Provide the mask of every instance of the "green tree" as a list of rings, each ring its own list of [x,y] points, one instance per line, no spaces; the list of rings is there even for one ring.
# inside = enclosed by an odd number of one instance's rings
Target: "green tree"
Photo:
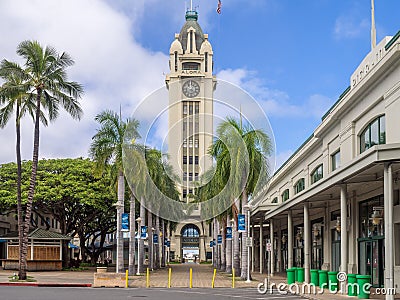
[[[121,220],[124,209],[125,179],[123,165],[123,148],[124,144],[128,144],[133,145],[136,139],[140,137],[138,130],[139,122],[134,119],[129,119],[123,122],[117,113],[107,110],[97,115],[94,119],[101,125],[97,132],[93,137],[89,152],[89,154],[96,162],[97,169],[102,172],[107,165],[111,165],[114,174],[116,174],[118,195],[117,210],[117,273],[122,272],[124,268],[123,255],[123,242],[121,228]],[[129,134],[126,134],[128,126],[129,126]]]

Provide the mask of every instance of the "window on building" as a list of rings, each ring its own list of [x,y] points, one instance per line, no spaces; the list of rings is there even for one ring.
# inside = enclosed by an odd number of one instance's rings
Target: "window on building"
[[[386,142],[386,135],[385,116],[383,115],[374,120],[370,123],[369,123],[361,134],[360,137],[360,153],[361,153],[375,145],[381,144],[385,144]]]
[[[189,181],[193,181],[193,173],[191,172],[189,172]]]
[[[193,103],[190,103],[189,106],[189,115],[193,115]]]
[[[304,190],[305,188],[305,180],[306,179],[302,178],[298,180],[294,187],[294,190],[295,194],[296,194]]]
[[[271,202],[272,203],[278,203],[278,197],[274,197]]]
[[[187,148],[187,141],[185,138],[183,142],[183,147],[186,148]]]
[[[187,196],[187,190],[185,189],[184,188],[182,194],[183,198],[186,198]]]
[[[323,178],[323,166],[322,164],[317,167],[316,168],[311,174],[311,184],[312,184],[318,181]]]
[[[199,156],[195,156],[195,164],[198,165],[199,163]]]
[[[205,52],[205,72],[208,72],[208,52]]]
[[[187,164],[187,156],[183,156],[183,164]]]
[[[191,137],[189,140],[189,148],[193,148],[193,140]]]
[[[187,172],[183,172],[183,180],[186,181],[187,179]]]
[[[340,151],[340,150],[336,152],[332,155],[331,154],[332,170],[333,171],[340,167],[341,162]]]
[[[199,114],[199,102],[195,102],[195,114]]]
[[[175,73],[178,69],[178,53],[176,50],[174,53],[174,57],[175,69]]]
[[[184,115],[188,114],[188,104],[189,103],[185,102],[183,104],[183,113]]]
[[[186,62],[182,64],[182,69],[185,70],[199,70],[200,68],[200,64],[198,63],[190,62]]]
[[[199,139],[195,139],[195,148],[198,148],[199,146]]]
[[[193,156],[189,156],[189,164],[191,164],[192,166],[193,162]]]
[[[289,189],[285,189],[281,196],[282,198],[282,202],[283,202],[289,199]]]

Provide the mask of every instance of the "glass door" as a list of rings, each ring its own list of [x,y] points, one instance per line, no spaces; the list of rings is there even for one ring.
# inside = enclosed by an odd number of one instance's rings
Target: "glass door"
[[[375,238],[373,239],[359,239],[359,268],[360,274],[365,275],[371,275],[371,282],[374,287],[383,287],[384,281],[384,238]]]

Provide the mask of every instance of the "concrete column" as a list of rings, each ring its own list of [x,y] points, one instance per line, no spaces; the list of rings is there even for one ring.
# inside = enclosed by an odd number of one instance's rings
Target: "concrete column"
[[[347,250],[348,252],[348,247],[347,226],[347,186],[345,185],[341,185],[340,196],[341,220],[340,218],[341,224],[340,223],[341,229],[340,233],[341,237],[341,260],[340,271],[347,273],[348,255]]]
[[[275,264],[274,257],[274,223],[272,218],[270,221],[270,241],[271,245],[270,260],[270,266],[271,276],[275,275],[274,274],[274,268]]]
[[[261,217],[260,226],[260,230],[259,239],[260,243],[259,248],[259,254],[260,270],[260,274],[264,273],[263,272],[263,261],[264,257],[263,252],[263,220]]]
[[[254,237],[254,223],[251,228],[251,236],[253,240],[253,244],[251,254],[251,271],[254,272],[255,264],[255,254],[254,239],[255,235]]]
[[[309,207],[308,203],[305,203],[304,206],[304,260],[305,282],[308,283],[310,282],[310,250],[311,246],[310,241],[310,232],[311,234],[310,228],[309,211]]]
[[[288,268],[292,268],[293,266],[293,228],[292,211],[289,210],[288,213],[288,237],[287,242],[288,260]]]
[[[348,239],[349,243],[348,247],[349,251],[348,256],[348,267],[347,269],[348,273],[357,273],[357,244],[358,230],[357,226],[358,220],[357,210],[356,193],[357,192],[353,191],[351,198],[349,202],[350,211],[348,213],[350,220],[350,227]]]
[[[384,208],[385,242],[385,281],[384,286],[386,289],[390,289],[394,288],[394,252],[393,215],[393,180],[392,167],[390,163],[385,163],[384,168]],[[394,300],[394,295],[386,295],[385,298],[387,300]]]

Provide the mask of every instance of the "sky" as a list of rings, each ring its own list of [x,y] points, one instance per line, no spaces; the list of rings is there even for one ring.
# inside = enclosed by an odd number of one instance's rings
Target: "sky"
[[[222,14],[216,14],[217,0],[192,0],[199,13],[199,22],[204,32],[209,34],[209,40],[214,50],[214,71],[217,77],[237,85],[249,93],[260,105],[268,117],[275,137],[277,166],[282,164],[311,134],[320,123],[322,116],[350,84],[350,76],[370,50],[371,0],[222,0]],[[40,158],[87,157],[91,139],[98,127],[94,119],[95,115],[106,109],[119,112],[121,105],[123,117],[129,117],[142,99],[164,85],[165,74],[169,72],[168,61],[169,48],[175,33],[179,32],[184,23],[185,8],[191,1],[175,0],[0,0],[0,58],[22,62],[15,52],[18,44],[24,40],[38,40],[41,44],[54,46],[59,52],[67,51],[75,61],[75,65],[68,69],[69,79],[80,82],[85,87],[85,93],[81,100],[84,116],[79,122],[64,114],[46,128],[41,127]],[[400,0],[375,0],[375,14],[378,42],[385,36],[394,36],[400,28],[395,12],[400,11]],[[5,128],[0,130],[0,163],[15,161],[15,125],[11,122]],[[27,118],[23,123],[22,140],[23,159],[32,159],[33,122]]]

